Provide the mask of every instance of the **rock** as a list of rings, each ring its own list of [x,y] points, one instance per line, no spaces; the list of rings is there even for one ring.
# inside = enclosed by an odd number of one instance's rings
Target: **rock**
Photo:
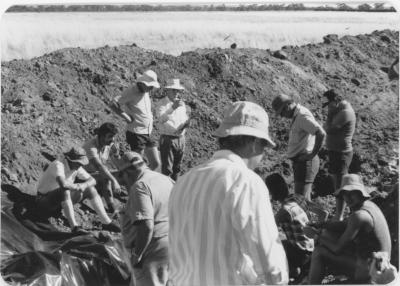
[[[232,43],[234,44],[231,44],[230,48],[231,46],[231,49],[236,49],[237,48],[237,44],[236,43]]]
[[[154,66],[158,63],[154,60],[152,60],[150,63],[151,66]]]
[[[360,82],[358,79],[353,78],[352,77],[351,82],[357,86],[360,86],[361,83]]]
[[[52,98],[51,94],[47,91],[43,93],[42,98],[44,101],[51,101],[52,99]]]
[[[274,57],[280,59],[288,59],[288,57],[287,53],[281,50],[277,50],[279,51],[275,51],[273,54]]]
[[[323,42],[326,44],[330,44],[334,42],[338,41],[338,35],[334,34],[329,34],[323,37]]]
[[[379,38],[383,41],[389,43],[391,42],[391,40],[388,36],[384,35],[383,35]]]

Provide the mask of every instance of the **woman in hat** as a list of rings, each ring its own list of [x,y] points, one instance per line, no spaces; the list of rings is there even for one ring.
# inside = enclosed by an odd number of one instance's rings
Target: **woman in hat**
[[[165,88],[165,96],[159,102],[157,111],[159,118],[160,145],[161,165],[161,170],[163,174],[169,176],[174,180],[176,180],[180,171],[180,167],[183,157],[185,145],[185,131],[189,124],[189,118],[187,108],[184,102],[181,98],[181,94],[185,89],[181,84],[179,79],[172,79]]]
[[[120,193],[121,189],[120,185],[115,176],[115,172],[112,172],[111,169],[114,165],[112,161],[119,157],[117,148],[114,143],[114,137],[117,135],[118,131],[117,127],[112,123],[107,122],[98,127],[95,131],[96,136],[86,141],[83,146],[87,154],[90,163],[84,167],[95,179],[97,183],[96,186],[100,193],[104,197],[108,207],[109,212],[114,213],[115,211],[115,205],[113,197],[113,193]]]
[[[116,232],[120,232],[120,228],[109,218],[104,208],[102,200],[94,187],[97,182],[82,167],[89,163],[85,150],[79,147],[74,147],[64,154],[64,158],[59,160],[55,160],[51,162],[40,178],[37,187],[37,206],[39,210],[43,210],[49,213],[58,211],[62,208],[73,233],[82,234],[87,233],[77,223],[75,218],[73,205],[87,198],[88,198],[91,204],[101,220],[103,229]]]
[[[336,221],[324,223],[320,226],[325,229],[317,240],[318,244],[313,252],[309,276],[309,284],[321,284],[324,277],[327,265],[331,269],[348,276],[352,281],[352,283],[368,283],[370,279],[369,272],[369,261],[373,256],[373,252],[386,252],[390,258],[391,248],[391,242],[389,230],[387,222],[379,207],[369,200],[370,196],[364,186],[360,177],[355,174],[348,174],[343,176],[341,188],[335,194],[342,197],[349,207],[352,212],[346,221]]]

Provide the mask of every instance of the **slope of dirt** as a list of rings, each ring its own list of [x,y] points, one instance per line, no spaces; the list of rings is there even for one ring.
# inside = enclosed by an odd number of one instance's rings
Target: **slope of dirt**
[[[367,185],[382,190],[396,182],[398,173],[398,79],[390,81],[387,73],[388,68],[398,55],[399,49],[398,32],[383,30],[366,35],[338,37],[334,35],[325,36],[321,43],[303,46],[285,46],[279,51],[255,49],[210,49],[186,52],[177,57],[139,48],[134,44],[130,46],[109,47],[87,50],[78,48],[61,50],[30,60],[16,60],[2,63],[1,76],[1,183],[11,184],[32,193],[37,180],[50,155],[62,154],[72,143],[80,143],[90,136],[93,129],[107,120],[116,123],[121,131],[118,139],[123,145],[125,124],[109,107],[109,102],[129,85],[134,83],[139,73],[147,69],[155,70],[163,86],[168,78],[179,78],[187,88],[185,99],[192,109],[193,126],[188,130],[187,149],[183,165],[185,170],[206,160],[216,149],[215,139],[210,135],[217,126],[224,108],[229,102],[239,100],[252,100],[263,106],[270,115],[272,136],[278,147],[266,151],[266,158],[258,171],[262,176],[272,172],[281,172],[291,181],[290,163],[285,157],[289,122],[272,115],[271,104],[273,97],[281,92],[292,95],[312,111],[321,123],[325,120],[327,110],[322,110],[322,93],[329,88],[338,88],[352,104],[357,114],[357,129],[354,138],[355,156],[351,171],[361,173]],[[329,188],[323,179],[326,172],[326,153],[320,152],[323,162],[318,188]],[[88,211],[79,210],[81,218],[88,224]],[[162,93],[162,89],[153,93],[154,106]],[[332,197],[320,202],[332,209]]]

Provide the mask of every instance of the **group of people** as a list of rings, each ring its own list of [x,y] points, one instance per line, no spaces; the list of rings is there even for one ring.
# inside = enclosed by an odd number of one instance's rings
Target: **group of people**
[[[125,248],[129,255],[134,285],[202,285],[289,284],[289,277],[299,276],[298,270],[306,267],[309,272],[308,283],[320,285],[327,271],[335,270],[347,275],[355,282],[365,283],[369,277],[369,262],[374,253],[383,253],[390,258],[391,242],[388,227],[383,214],[373,202],[368,201],[369,195],[359,175],[347,174],[352,157],[352,138],[355,128],[355,114],[349,102],[345,101],[335,90],[329,90],[323,94],[327,97],[328,115],[326,124],[322,127],[307,108],[297,103],[289,96],[282,94],[273,99],[272,108],[277,115],[291,120],[287,156],[292,162],[294,177],[294,193],[290,195],[288,186],[282,176],[275,174],[263,179],[253,171],[261,163],[266,149],[276,146],[269,134],[269,115],[259,104],[245,101],[235,102],[229,105],[219,126],[213,134],[218,140],[219,148],[209,160],[178,177],[185,146],[185,131],[191,121],[187,108],[180,95],[184,88],[178,79],[173,79],[165,88],[165,97],[157,104],[160,156],[156,143],[152,138],[153,118],[149,91],[160,86],[155,72],[148,70],[115,101],[116,110],[127,122],[126,140],[132,150],[118,157],[113,140],[118,131],[113,123],[105,123],[96,131],[97,136],[64,154],[64,158],[51,162],[39,181],[37,203],[46,208],[62,207],[73,232],[85,232],[74,220],[73,204],[87,197],[103,223],[103,229],[121,232]],[[334,216],[329,222],[325,218],[316,222],[311,220],[310,212],[319,210],[311,201],[312,185],[319,168],[318,154],[324,142],[329,152],[329,171],[334,178],[338,206]],[[121,190],[120,184],[124,184],[128,191],[128,200],[120,214],[120,226],[108,216],[97,190],[105,199],[109,213],[116,212],[112,196]],[[274,217],[270,199],[282,203],[279,212]],[[114,157],[119,170],[114,172],[106,166]],[[343,210],[348,204],[351,214],[343,221]],[[284,232],[287,239],[280,239],[278,225]]]

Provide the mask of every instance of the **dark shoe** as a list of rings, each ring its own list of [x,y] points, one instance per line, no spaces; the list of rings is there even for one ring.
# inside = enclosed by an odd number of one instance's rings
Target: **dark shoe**
[[[85,230],[80,226],[76,226],[72,228],[71,231],[73,234],[80,235],[86,235],[90,233],[90,232]]]
[[[108,224],[102,224],[102,229],[105,230],[112,232],[121,232],[121,228],[114,222],[113,221]]]

